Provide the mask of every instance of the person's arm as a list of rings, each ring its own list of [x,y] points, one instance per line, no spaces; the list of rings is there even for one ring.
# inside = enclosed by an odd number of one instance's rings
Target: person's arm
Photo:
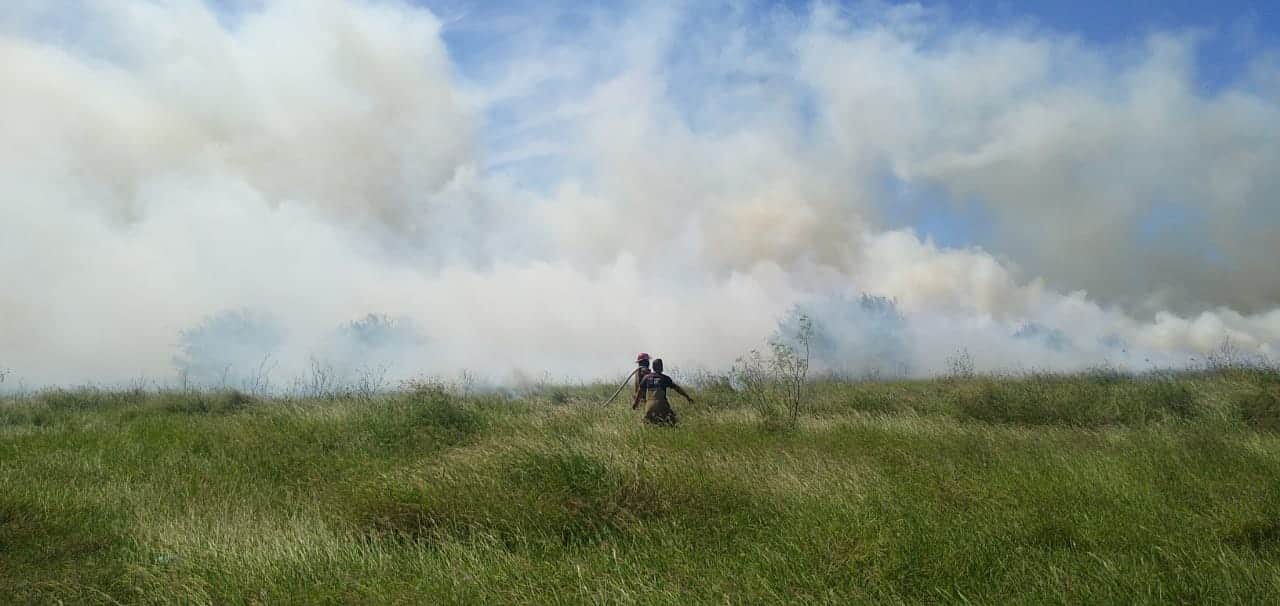
[[[642,387],[642,379],[637,373],[637,381],[635,393],[633,399],[632,410],[637,409],[644,394],[644,390]]]
[[[692,404],[693,401],[692,397],[687,393],[679,386],[672,381],[671,380],[670,386],[675,392],[679,394]]]

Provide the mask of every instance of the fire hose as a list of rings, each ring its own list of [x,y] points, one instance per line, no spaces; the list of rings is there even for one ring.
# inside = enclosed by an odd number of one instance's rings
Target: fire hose
[[[629,374],[627,376],[618,388],[609,399],[604,402],[601,406],[606,406],[610,404],[626,386],[627,386],[631,379],[640,369],[636,368]]]

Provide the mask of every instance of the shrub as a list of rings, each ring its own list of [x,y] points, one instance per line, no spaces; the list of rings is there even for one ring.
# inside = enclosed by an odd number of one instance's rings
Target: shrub
[[[451,434],[456,438],[472,434],[480,430],[482,426],[482,419],[479,413],[448,392],[444,385],[437,383],[416,383],[414,387],[397,402],[392,402],[381,409],[377,407],[369,412],[373,418],[385,417],[396,423],[401,423],[409,427],[423,427]],[[381,415],[380,410],[389,408],[401,414]]]
[[[945,363],[947,367],[945,378],[953,380],[964,380],[976,378],[976,372],[973,358],[967,348],[962,348],[946,358]]]
[[[1171,377],[1150,379],[1136,383],[1137,389],[1133,399],[1135,406],[1142,405],[1151,410],[1159,411],[1179,419],[1187,420],[1197,417],[1199,413],[1198,403],[1194,391],[1183,381]]]
[[[448,396],[419,399],[415,404],[415,413],[414,418],[423,424],[457,434],[466,435],[473,434],[481,428],[481,418],[476,412],[466,407]]]
[[[1087,381],[1063,379],[1041,375],[1023,379],[983,380],[971,386],[965,386],[953,392],[954,404],[961,415],[978,420],[995,423],[1039,425],[1097,426],[1117,422],[1119,415],[1110,407],[1105,388]]]
[[[1140,378],[1124,378],[1120,375],[1090,371],[1080,375],[1034,375],[1023,378],[988,379],[972,384],[957,385],[951,393],[951,402],[957,413],[964,417],[995,423],[1035,425],[1062,425],[1078,427],[1096,427],[1121,424],[1138,425],[1170,419],[1188,420],[1201,417],[1202,407],[1191,384],[1178,376],[1156,375]]]
[[[1238,530],[1227,537],[1227,543],[1241,547],[1245,547],[1258,552],[1269,552],[1280,551],[1280,520],[1268,519],[1269,520],[1253,521],[1242,525]]]
[[[116,391],[91,387],[82,387],[73,389],[65,389],[57,388],[45,390],[37,394],[37,399],[46,405],[49,409],[57,411],[82,411],[112,406],[140,402],[145,396],[144,392],[133,390]]]
[[[881,377],[894,378],[910,375],[912,360],[908,322],[899,310],[895,299],[865,293],[857,297],[835,296],[817,298],[792,307],[778,323],[777,336],[797,349],[811,350],[815,366],[823,372],[840,377]],[[808,333],[804,346],[794,337],[803,332]]]
[[[249,310],[227,310],[204,318],[197,326],[180,332],[178,339],[178,354],[173,360],[184,386],[208,386],[224,388],[243,384],[246,388],[266,390],[269,386],[268,376],[272,366],[270,354],[278,349],[283,340],[282,330],[272,317]]]
[[[887,413],[896,411],[897,407],[891,394],[881,390],[871,390],[859,389],[853,393],[847,404],[854,409],[866,412],[881,413]]]
[[[728,395],[737,393],[733,386],[733,380],[731,374],[722,374],[705,371],[698,371],[693,373],[689,380],[690,385],[703,394]]]
[[[1241,418],[1248,426],[1265,431],[1280,432],[1280,389],[1255,386],[1234,395],[1233,400]]]
[[[161,408],[169,412],[191,414],[232,414],[244,410],[256,401],[254,397],[238,390],[208,392],[202,391],[166,392],[160,394]]]
[[[795,334],[789,335],[776,335],[769,341],[770,353],[767,358],[757,349],[738,359],[731,373],[731,379],[741,387],[741,392],[749,401],[765,427],[771,429],[795,427],[807,400],[808,384],[813,326],[808,317],[802,314],[796,320]]]

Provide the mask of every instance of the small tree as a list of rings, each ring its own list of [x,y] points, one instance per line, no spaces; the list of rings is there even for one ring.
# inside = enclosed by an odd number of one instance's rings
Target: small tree
[[[386,389],[387,383],[387,375],[390,369],[390,364],[379,364],[373,365],[365,364],[357,369],[354,387],[355,394],[360,398],[367,401],[372,400]]]
[[[767,424],[777,417],[777,413],[773,391],[775,381],[768,362],[759,350],[752,350],[745,355],[738,358],[731,372],[731,381],[760,417]]]
[[[1230,337],[1226,337],[1215,349],[1206,355],[1205,369],[1214,372],[1228,372],[1254,369],[1265,366],[1259,357],[1254,355],[1242,348],[1234,341]]]
[[[771,340],[770,345],[772,351],[773,363],[782,392],[782,400],[787,416],[788,424],[795,425],[798,421],[799,415],[805,403],[808,384],[807,377],[810,365],[811,353],[811,341],[814,333],[812,319],[802,313],[798,319],[796,333],[787,337],[778,336]]]
[[[257,366],[243,381],[243,386],[244,390],[251,394],[259,396],[265,395],[271,391],[271,383],[270,374],[276,368],[277,363],[273,358],[272,354],[268,353],[263,355],[261,360]]]
[[[229,310],[205,317],[198,326],[179,332],[177,355],[173,359],[181,383],[185,386],[227,388],[242,384],[246,386],[255,385],[265,389],[270,368],[271,352],[277,351],[283,340],[282,331],[274,319],[267,315],[248,310]]]
[[[794,306],[785,313],[779,322],[777,332],[798,350],[803,348],[798,339],[799,333],[808,332],[807,341],[814,370],[831,375],[851,378],[880,376],[895,377],[910,375],[912,364],[911,331],[895,300],[886,297],[864,294],[856,298],[828,297],[811,300]],[[807,318],[807,331],[800,321]]]
[[[946,358],[947,371],[946,378],[953,380],[960,380],[971,379],[976,376],[975,364],[972,356],[967,348],[961,348]]]
[[[802,313],[798,318],[794,334],[777,334],[769,340],[769,356],[765,357],[759,350],[753,350],[738,359],[731,373],[732,381],[760,416],[766,426],[782,425],[794,428],[807,401],[808,377],[811,358],[811,344],[814,331],[811,319]]]
[[[304,380],[304,393],[308,396],[314,398],[335,398],[338,394],[338,386],[336,372],[331,364],[311,355],[306,376]]]

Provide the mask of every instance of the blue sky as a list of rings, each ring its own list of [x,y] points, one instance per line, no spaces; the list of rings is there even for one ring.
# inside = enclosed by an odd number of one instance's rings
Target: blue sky
[[[1260,49],[1274,46],[1280,31],[1280,11],[1273,2],[1257,0],[1128,0],[1119,2],[1104,0],[1030,0],[1016,1],[979,1],[923,2],[924,7],[943,10],[958,22],[996,26],[1033,26],[1080,36],[1093,43],[1120,44],[1136,40],[1153,31],[1193,31],[1204,35],[1201,67],[1209,83],[1235,72]],[[556,28],[563,35],[570,35],[580,24],[584,11],[623,12],[630,3],[602,1],[566,3],[555,9],[556,3],[515,0],[507,2],[467,2],[459,0],[416,0],[444,17],[462,17],[457,26],[446,30],[446,38],[455,57],[465,64],[485,61],[485,50],[500,42],[477,33],[473,22],[529,24],[528,18],[541,25]],[[748,11],[762,16],[781,9],[803,15],[813,3],[797,0],[779,2],[748,2]],[[484,28],[484,33],[510,34],[510,30]],[[861,3],[838,2],[843,7]]]
[[[937,11],[956,27],[979,27],[997,30],[1014,29],[1079,38],[1087,46],[1115,49],[1117,56],[1137,46],[1150,34],[1158,32],[1192,36],[1197,40],[1194,81],[1201,95],[1212,96],[1239,81],[1253,61],[1275,48],[1280,31],[1280,11],[1267,2],[1235,0],[1216,2],[1187,0],[1081,1],[962,1],[922,4],[928,9]],[[626,20],[636,5],[612,2],[568,3],[561,5],[546,2],[466,3],[455,0],[423,0],[448,21],[444,38],[459,69],[466,75],[493,76],[496,58],[507,60],[515,41],[537,39],[543,44],[574,44],[576,36],[595,18]],[[891,227],[909,227],[945,246],[991,245],[990,215],[979,201],[951,200],[942,189],[916,183],[909,187],[887,175],[881,220]],[[686,83],[666,91],[672,102],[686,111],[685,120],[695,131],[703,123],[698,109],[708,107],[707,96],[722,92],[706,83],[709,77],[696,57],[691,60],[678,45],[667,54],[664,69],[673,82]],[[801,18],[810,11],[809,1],[736,3],[739,14],[730,18],[749,26],[756,22],[764,29],[777,26],[779,16]],[[555,158],[534,158],[507,167],[535,186],[550,184],[557,169]],[[683,10],[689,40],[697,40],[701,20],[714,23],[733,11],[717,5],[695,3]],[[501,147],[508,138],[505,126],[519,122],[518,109],[499,106],[490,111],[487,137],[490,147]],[[1141,229],[1140,237],[1159,238],[1165,229],[1179,229],[1178,221],[1157,216]],[[859,4],[841,3],[844,10],[857,11]],[[804,105],[803,91],[796,91],[800,104]],[[542,94],[553,96],[564,92],[546,91]],[[607,72],[607,62],[595,67]]]
[[[1095,41],[1109,42],[1125,39],[1151,29],[1209,28],[1228,31],[1240,27],[1274,35],[1278,22],[1273,3],[1259,1],[1227,0],[1212,2],[1204,0],[1128,0],[1123,2],[1084,0],[1072,2],[1036,0],[1017,2],[956,2],[946,3],[956,14],[985,22],[1008,22],[1030,17],[1048,27],[1078,33]]]
[[[1203,0],[1128,0],[1117,2],[1086,0],[1075,2],[1029,0],[1022,2],[958,2],[946,3],[957,15],[980,22],[992,24],[1010,23],[1029,18],[1045,27],[1078,35],[1090,41],[1103,44],[1121,44],[1135,40],[1152,31],[1194,31],[1204,36],[1198,61],[1198,77],[1206,90],[1216,90],[1236,76],[1249,59],[1262,48],[1274,45],[1280,26],[1280,13],[1271,2],[1237,0],[1214,2]]]
[[[1116,1],[1002,0],[978,1],[924,2],[921,6],[944,15],[955,26],[977,26],[995,29],[1016,28],[1077,37],[1087,44],[1121,51],[1139,43],[1151,33],[1163,32],[1194,36],[1198,43],[1196,80],[1203,94],[1211,95],[1237,80],[1252,61],[1264,54],[1275,54],[1280,38],[1280,11],[1270,2],[1251,0],[1146,0]],[[644,10],[636,3],[607,0],[568,2],[516,0],[504,2],[479,2],[463,0],[413,0],[433,10],[447,22],[443,35],[452,57],[463,75],[482,76],[501,69],[516,41],[538,40],[544,44],[572,44],[594,19],[626,21]],[[814,4],[806,0],[785,0],[778,2],[683,3],[682,11],[690,29],[701,27],[699,22],[713,23],[736,11],[738,23],[759,23],[769,28],[780,14],[802,19]],[[673,74],[682,68],[683,58],[676,47],[668,56]],[[867,4],[862,2],[829,2],[852,12]],[[898,2],[875,3],[875,7],[907,4]],[[689,94],[683,90],[675,90],[673,95]],[[579,50],[596,50],[587,45]]]

